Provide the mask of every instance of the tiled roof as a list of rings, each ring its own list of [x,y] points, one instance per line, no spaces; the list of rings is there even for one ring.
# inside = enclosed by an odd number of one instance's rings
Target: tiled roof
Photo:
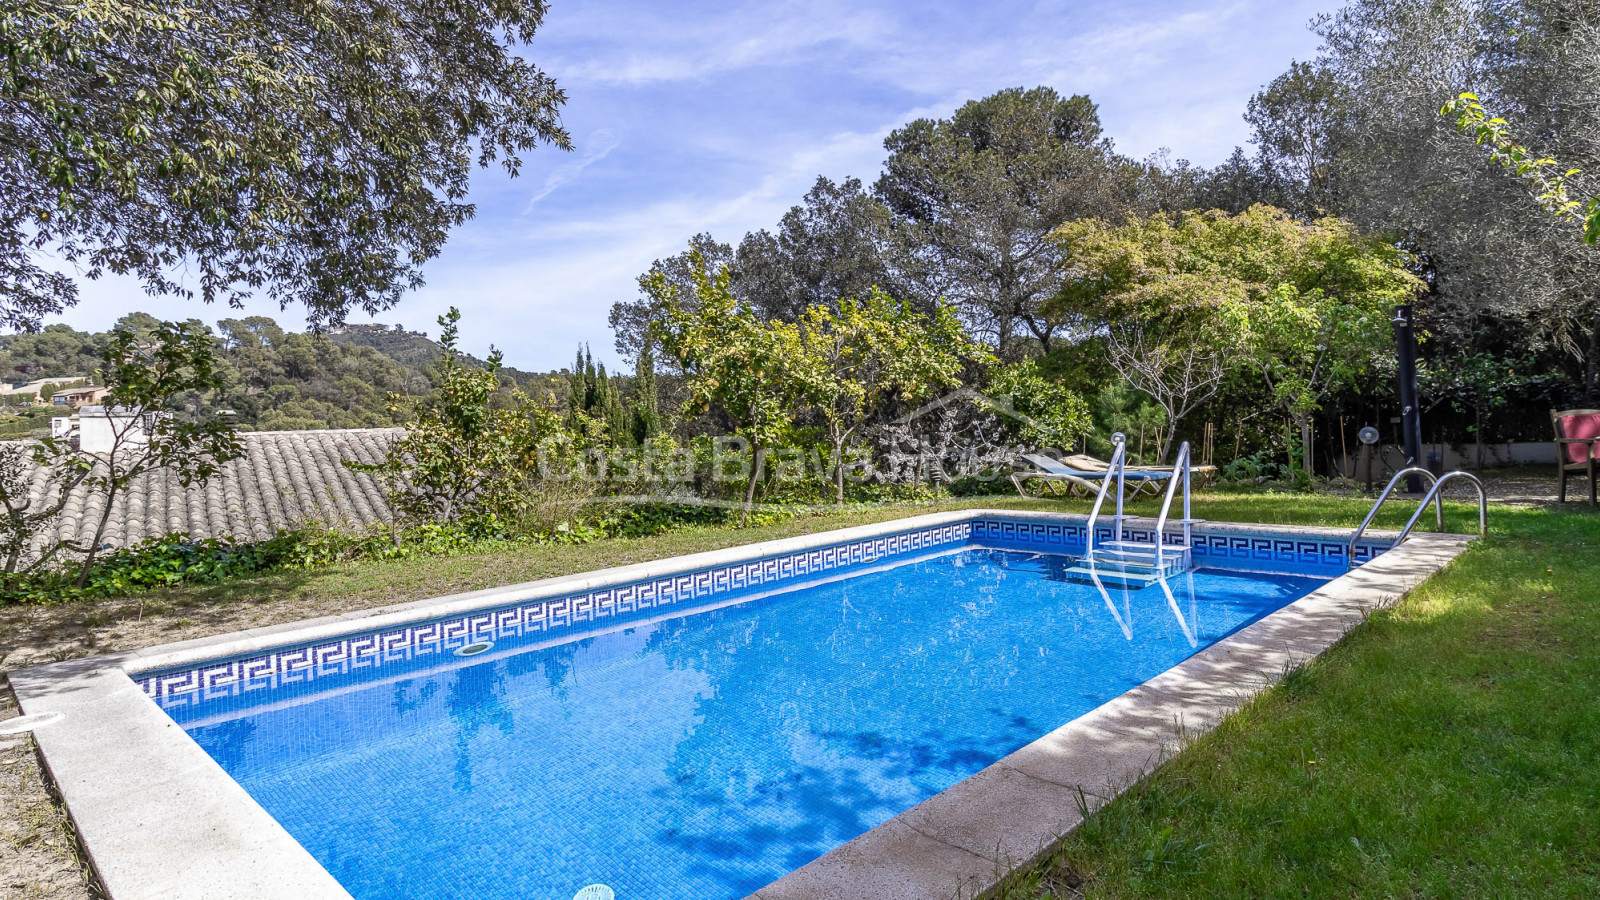
[[[381,463],[389,445],[402,428],[239,433],[244,453],[207,481],[184,488],[172,470],[145,473],[117,497],[102,542],[118,548],[173,531],[198,539],[230,537],[240,541],[269,539],[278,529],[316,523],[344,529],[359,529],[392,520],[384,489],[375,476],[350,470],[343,462]],[[57,523],[58,537],[84,543],[91,540],[104,507],[99,495],[80,484],[73,492]],[[35,495],[44,487],[43,471],[35,478]],[[46,533],[36,540],[36,550],[51,538]]]

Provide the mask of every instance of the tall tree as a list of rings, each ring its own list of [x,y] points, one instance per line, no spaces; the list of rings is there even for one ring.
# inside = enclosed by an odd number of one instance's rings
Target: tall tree
[[[1063,221],[1085,216],[1116,218],[1135,201],[1139,171],[1116,156],[1103,133],[1095,105],[1085,96],[1063,97],[1050,88],[1009,89],[964,105],[946,120],[920,119],[892,132],[884,143],[890,154],[873,192],[903,221],[912,272],[922,279],[925,294],[950,298],[977,331],[1005,357],[1020,353],[1024,339],[1033,338],[1047,351],[1072,326],[1041,309],[1056,287],[1057,248],[1046,236]]]
[[[1587,173],[1600,172],[1600,14],[1585,0],[1355,0],[1316,26],[1324,42],[1320,61],[1342,85],[1347,123],[1339,154],[1340,214],[1367,228],[1393,229],[1432,264],[1425,315],[1456,321],[1447,330],[1470,334],[1479,330],[1475,323],[1521,319],[1530,349],[1559,348],[1591,397],[1600,397],[1600,256],[1573,238],[1570,226],[1531,202],[1526,184],[1508,176],[1491,156],[1455,132],[1456,122],[1437,114],[1446,103],[1469,91],[1483,98],[1536,155],[1556,158]],[[1569,183],[1574,195],[1594,196],[1600,192],[1584,175]]]
[[[816,305],[837,305],[842,298],[867,296],[875,287],[900,295],[889,258],[892,254],[894,224],[890,212],[866,193],[858,179],[850,178],[838,183],[820,176],[801,202],[782,216],[775,234],[764,230],[749,233],[738,246],[734,276],[738,293],[765,317],[797,322],[805,311]]]
[[[76,265],[90,278],[105,272],[133,274],[152,292],[232,302],[258,291],[281,303],[303,302],[312,323],[337,324],[351,308],[377,312],[421,282],[420,265],[439,253],[450,229],[473,215],[465,200],[473,167],[498,161],[515,175],[523,153],[543,142],[570,146],[558,116],[565,94],[522,54],[547,12],[544,0],[438,4],[409,0],[376,5],[336,1],[318,4],[224,1],[173,8],[140,0],[95,0],[74,4],[17,0],[0,20],[0,253],[0,323],[25,329],[76,301],[74,281],[52,269],[47,252]]]
[[[1252,130],[1252,140],[1257,146],[1261,173],[1279,189],[1285,207],[1301,217],[1312,218],[1328,215],[1336,209],[1337,155],[1344,125],[1343,104],[1338,79],[1331,69],[1312,63],[1293,61],[1290,68],[1250,99],[1245,117]]]

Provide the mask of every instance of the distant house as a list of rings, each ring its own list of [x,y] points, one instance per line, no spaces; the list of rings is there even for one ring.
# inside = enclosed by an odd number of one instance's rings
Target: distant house
[[[83,406],[101,403],[109,393],[109,388],[90,385],[70,388],[57,389],[49,402],[55,406],[62,406],[76,409]]]
[[[138,446],[147,443],[150,422],[134,420],[139,417],[125,408],[96,405],[88,405],[80,408],[78,415],[78,449],[85,453],[109,453],[115,449],[119,434],[125,447]]]

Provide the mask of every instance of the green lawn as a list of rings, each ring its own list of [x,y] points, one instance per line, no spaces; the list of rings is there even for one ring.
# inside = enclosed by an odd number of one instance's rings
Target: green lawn
[[[1376,614],[1328,653],[1302,668],[1085,823],[1041,866],[1011,883],[1005,899],[1086,897],[1600,897],[1600,515],[1527,509],[1492,508],[1490,536],[1392,609]],[[1209,518],[1349,525],[1360,513],[1361,501],[1276,496],[1220,499],[1197,506]],[[1467,506],[1452,508],[1450,520],[1466,531]]]

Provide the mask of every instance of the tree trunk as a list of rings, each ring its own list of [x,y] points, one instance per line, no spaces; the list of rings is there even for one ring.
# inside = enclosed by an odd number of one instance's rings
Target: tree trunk
[[[1594,305],[1590,344],[1587,356],[1585,370],[1585,396],[1590,402],[1600,398],[1600,299]]]
[[[753,504],[754,495],[758,479],[761,472],[763,450],[752,441],[751,445],[753,457],[751,469],[747,484],[742,508],[741,527],[746,527]]]
[[[115,484],[107,490],[105,505],[93,539],[89,547],[75,586],[81,590],[85,585],[94,559],[97,553],[112,511],[116,492]]]
[[[1002,314],[997,325],[997,336],[996,357],[1002,361],[1006,361],[1012,344],[1012,338],[1014,331],[1014,322],[1008,314]]]
[[[1169,412],[1168,419],[1168,425],[1163,434],[1160,451],[1160,464],[1165,465],[1169,460],[1169,454],[1172,449],[1176,434],[1177,425],[1175,420]]]
[[[834,465],[836,496],[836,505],[842,506],[844,502],[844,462],[843,454],[844,438],[841,436],[834,439]]]
[[[4,570],[6,574],[14,574],[23,548],[25,539],[13,543],[8,552],[6,564]],[[20,538],[20,529],[14,527],[11,529],[12,533]]]
[[[1307,477],[1314,477],[1315,473],[1313,440],[1314,436],[1314,423],[1312,417],[1308,415],[1299,418],[1298,424],[1300,431],[1302,450],[1302,463]]]

